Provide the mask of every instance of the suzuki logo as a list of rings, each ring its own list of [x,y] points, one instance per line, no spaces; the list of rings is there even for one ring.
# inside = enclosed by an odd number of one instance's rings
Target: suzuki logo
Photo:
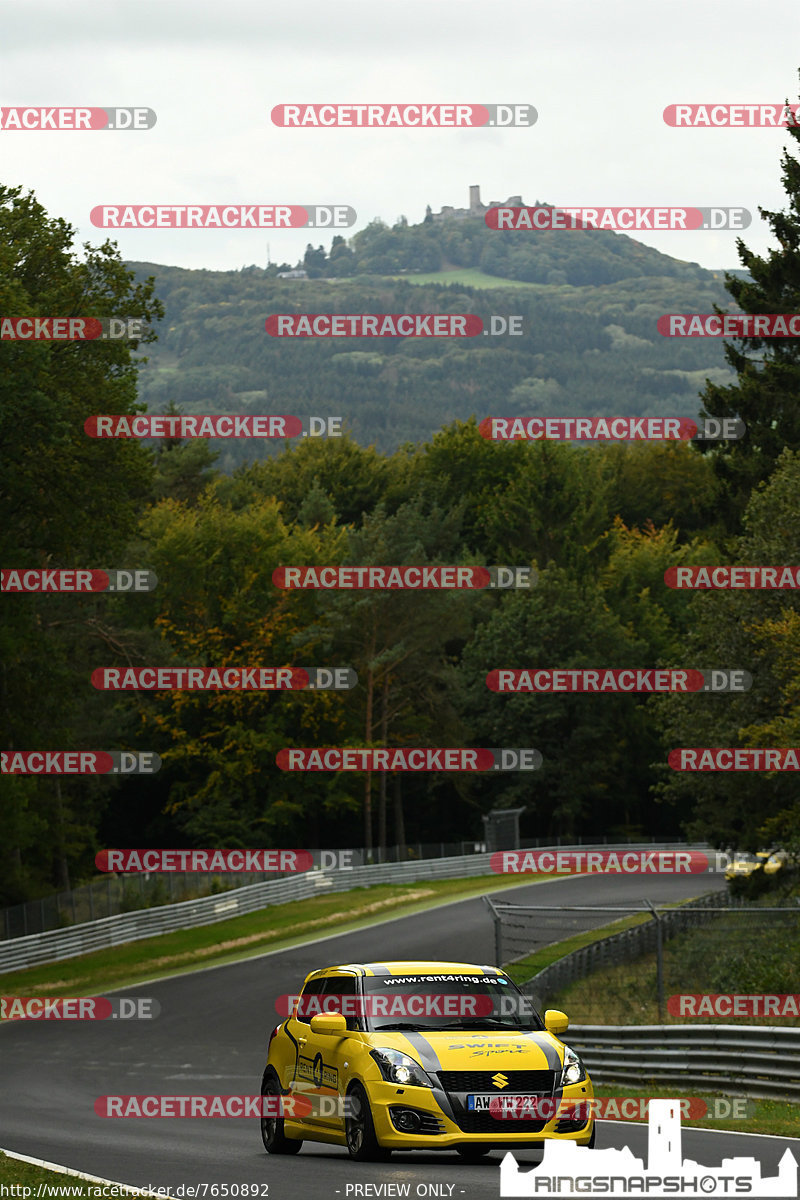
[[[492,1077],[491,1081],[496,1088],[503,1088],[507,1086],[509,1081],[505,1075],[498,1072]]]

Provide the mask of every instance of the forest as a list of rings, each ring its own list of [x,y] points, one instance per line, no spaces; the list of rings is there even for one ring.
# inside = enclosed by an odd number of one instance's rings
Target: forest
[[[481,837],[481,816],[494,807],[521,806],[523,836],[692,836],[723,846],[799,838],[800,807],[791,773],[675,773],[666,763],[673,746],[798,746],[799,612],[796,591],[677,591],[663,582],[669,567],[721,563],[798,563],[800,533],[800,428],[797,349],[791,339],[683,342],[659,338],[654,321],[663,311],[800,311],[800,167],[787,152],[782,167],[790,211],[767,215],[780,248],[761,260],[740,243],[741,269],[724,280],[608,233],[566,233],[564,255],[549,243],[551,277],[515,290],[415,283],[367,274],[464,262],[511,271],[485,259],[483,232],[439,227],[361,231],[349,246],[362,275],[283,282],[257,267],[224,273],[124,263],[111,241],[77,255],[70,226],[17,187],[0,187],[0,312],[140,318],[151,331],[140,341],[3,343],[0,383],[2,564],[14,568],[76,567],[154,570],[159,586],[140,594],[4,594],[0,614],[2,748],[153,750],[164,765],[150,778],[0,776],[0,903],[9,904],[93,877],[95,851],[106,846],[351,846]],[[89,415],[143,412],[148,410],[328,413],[345,416],[347,435],[231,451],[232,442],[88,438],[83,427]],[[392,338],[354,349],[329,341],[271,339],[263,325],[270,312],[430,311],[525,314],[524,337],[445,343]],[[749,434],[739,442],[493,442],[480,436],[478,421],[493,411],[511,414],[677,414],[742,418]],[[544,761],[535,774],[288,774],[275,761],[284,746],[536,746]],[[754,686],[736,695],[498,694],[485,684],[492,669],[576,667],[746,669]],[[535,567],[536,587],[503,591],[286,591],[272,582],[276,567],[315,564],[467,564]],[[352,667],[360,681],[351,691],[286,692],[98,691],[89,680],[97,667]],[[609,270],[616,238],[620,275],[567,266],[592,243]],[[397,247],[430,244],[431,261],[404,260]]]

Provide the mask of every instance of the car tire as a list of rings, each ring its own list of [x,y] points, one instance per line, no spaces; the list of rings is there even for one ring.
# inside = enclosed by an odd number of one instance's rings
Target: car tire
[[[284,1131],[284,1120],[280,1118],[270,1118],[262,1115],[260,1120],[262,1140],[267,1153],[272,1154],[293,1155],[299,1152],[303,1144],[302,1140],[286,1138]],[[283,1095],[277,1076],[271,1069],[267,1069],[262,1080],[261,1091],[261,1096],[279,1096]]]
[[[468,1161],[477,1161],[490,1153],[493,1147],[479,1144],[474,1145],[460,1146],[456,1148],[458,1155]]]
[[[386,1161],[391,1157],[391,1150],[381,1146],[378,1141],[366,1091],[360,1083],[354,1082],[348,1091],[347,1096],[348,1103],[345,1118],[345,1135],[348,1152],[352,1160],[369,1162]]]
[[[588,1143],[587,1144],[587,1149],[594,1149],[596,1139],[597,1125],[595,1121],[592,1128],[592,1132]]]

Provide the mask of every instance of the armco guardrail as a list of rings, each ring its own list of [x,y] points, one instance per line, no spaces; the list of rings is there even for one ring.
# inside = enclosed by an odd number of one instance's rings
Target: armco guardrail
[[[620,1084],[642,1089],[649,1082],[705,1092],[721,1092],[759,1098],[800,1100],[800,1028],[694,1024],[689,1025],[598,1026],[592,1025],[572,1025],[565,1036],[568,1044],[576,1049],[583,1059],[593,1081],[599,1085]]]
[[[491,853],[483,853],[445,858],[355,867],[351,870],[306,872],[288,879],[272,880],[239,888],[234,891],[104,918],[62,930],[53,930],[0,943],[0,973],[61,960],[169,932],[210,924],[286,902],[305,899],[325,891],[341,891],[383,883],[396,883],[486,875],[491,872]],[[603,848],[614,849],[636,849],[628,844]],[[652,843],[641,843],[641,848],[652,849]],[[562,849],[578,849],[587,847],[566,847]]]

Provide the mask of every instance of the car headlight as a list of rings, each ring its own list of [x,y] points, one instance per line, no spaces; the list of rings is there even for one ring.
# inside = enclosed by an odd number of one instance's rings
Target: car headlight
[[[433,1087],[433,1083],[419,1064],[406,1054],[391,1048],[378,1048],[371,1051],[371,1055],[378,1065],[385,1080],[402,1085]]]
[[[564,1059],[561,1080],[561,1086],[572,1085],[579,1083],[585,1080],[587,1076],[586,1070],[580,1058],[574,1050],[566,1044],[564,1050]]]

